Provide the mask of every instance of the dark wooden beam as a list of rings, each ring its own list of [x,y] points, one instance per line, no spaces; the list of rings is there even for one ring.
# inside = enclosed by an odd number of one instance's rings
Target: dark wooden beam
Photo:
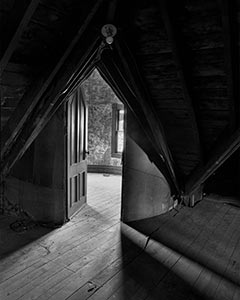
[[[53,82],[44,95],[42,100],[34,110],[27,123],[22,130],[13,146],[3,159],[1,166],[1,174],[3,179],[9,172],[18,159],[20,159],[25,152],[60,106],[72,91],[75,86],[77,79],[80,84],[84,79],[94,67],[95,62],[94,60],[97,54],[99,45],[101,41],[94,35],[94,37],[85,36],[84,42],[87,44],[84,48],[82,40],[76,47],[58,73]]]
[[[177,37],[176,31],[174,27],[172,18],[169,13],[168,5],[166,0],[158,0],[160,10],[162,18],[167,34],[170,43],[174,61],[183,92],[184,95],[184,99],[189,116],[192,125],[192,129],[194,133],[195,144],[198,150],[200,162],[202,162],[203,158],[203,154],[201,142],[200,137],[199,128],[197,120],[197,109],[196,104],[193,100],[189,90],[189,85],[187,81],[186,72],[184,69],[183,64],[184,63],[180,53],[180,49],[179,36]]]
[[[0,78],[12,55],[18,44],[21,37],[36,9],[40,1],[41,0],[32,0],[27,9],[17,29],[10,42],[1,59],[0,64]]]
[[[236,17],[234,13],[234,2],[230,2],[226,0],[219,0],[218,2],[221,13],[222,25],[222,31],[224,44],[225,64],[225,68],[227,81],[227,85],[229,108],[229,122],[218,138],[209,152],[209,157],[214,157],[214,153],[219,153],[219,149],[221,149],[223,141],[228,139],[228,138],[239,126],[239,66],[238,47],[236,31],[237,26]],[[197,188],[197,181],[192,188],[194,179],[197,175],[196,174],[200,173],[201,167],[200,167],[191,174],[190,173],[189,179],[186,185],[186,189],[187,193],[193,189]],[[217,163],[212,170],[210,167],[206,169],[207,174],[203,175],[202,179],[203,184],[209,176],[219,167]],[[224,157],[223,163],[231,154],[231,150],[229,156]],[[203,171],[206,167],[202,168]]]
[[[159,168],[165,177],[169,184],[171,189],[172,194],[179,194],[179,187],[176,181],[164,160],[162,159],[163,155],[159,153],[159,149],[156,145],[154,141],[154,137],[150,128],[148,118],[144,113],[142,109],[139,104],[137,97],[129,85],[127,78],[123,73],[123,71],[119,65],[119,60],[114,59],[109,53],[102,56],[102,60],[98,64],[98,69],[100,73],[105,80],[111,87],[120,100],[127,106],[136,119],[139,125],[149,141],[149,144],[143,149],[148,156],[151,161]],[[140,145],[141,147],[144,145]]]
[[[209,161],[203,166],[201,166],[194,171],[191,175],[188,181],[186,182],[185,191],[186,194],[190,194],[197,189],[201,185],[220,167],[233,153],[239,149],[240,145],[240,129],[239,129],[234,132],[230,138],[217,149],[215,153]]]
[[[51,66],[45,73],[42,77],[35,81],[31,87],[24,96],[20,102],[17,108],[7,123],[2,133],[2,142],[1,157],[4,157],[5,154],[14,142],[21,130],[24,124],[47,89],[52,82],[54,78],[59,71],[86,30],[93,19],[104,0],[98,0],[86,18],[85,21],[80,28],[77,34],[61,58],[55,66]]]
[[[115,40],[115,46],[117,51],[125,73],[126,74],[126,78],[129,82],[132,90],[135,95],[136,93],[136,98],[146,117],[149,125],[151,129],[154,139],[153,141],[166,164],[177,187],[178,185],[177,180],[174,169],[172,157],[165,138],[164,131],[160,123],[159,119],[156,115],[153,107],[152,106],[152,101],[147,91],[146,91],[144,82],[136,65],[135,60],[132,54],[123,41],[124,40]]]
[[[234,1],[223,0],[219,0],[221,10],[222,28],[224,45],[225,59],[225,67],[227,78],[227,86],[229,106],[230,113],[229,126],[232,132],[239,126],[239,85],[239,65],[238,48],[237,21],[235,20],[234,13],[238,8],[234,8]]]
[[[222,25],[222,30],[224,46],[225,60],[225,69],[227,77],[227,86],[229,109],[229,131],[232,132],[237,128],[240,127],[240,84],[239,86],[240,78],[240,63],[239,40],[239,29],[238,10],[236,1],[218,0],[221,11]],[[237,166],[235,174],[233,174],[233,180],[235,180],[237,188],[239,187],[240,175],[240,162],[239,157],[240,151],[238,151],[238,158],[235,162]],[[240,194],[240,188],[237,189],[238,195]]]
[[[137,104],[135,111],[142,110],[144,118],[146,118],[146,126],[148,126],[150,130],[148,134],[154,147],[157,152],[158,160],[160,159],[165,165],[168,170],[168,177],[170,177],[175,186],[175,190],[179,191],[179,185],[175,174],[174,165],[169,149],[167,145],[165,135],[164,137],[164,132],[151,104],[152,102],[148,93],[144,87],[145,86],[135,62],[133,57],[129,50],[126,46],[122,39],[118,39],[115,43],[115,54],[117,54],[116,64],[117,66],[123,74],[123,79],[128,88],[135,97],[135,101]],[[140,121],[141,124],[141,118]]]
[[[222,32],[224,47],[225,73],[226,71],[227,86],[229,117],[229,121],[225,128],[224,128],[208,153],[208,157],[210,157],[222,143],[223,140],[227,139],[239,126],[240,117],[239,110],[239,97],[240,93],[239,84],[240,77],[239,76],[239,69],[238,44],[236,12],[237,8],[234,5],[234,1],[222,0],[218,0],[219,5],[219,9],[221,13],[222,25]]]

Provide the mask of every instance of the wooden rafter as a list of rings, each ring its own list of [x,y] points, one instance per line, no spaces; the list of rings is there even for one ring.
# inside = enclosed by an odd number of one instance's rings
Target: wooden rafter
[[[217,149],[215,153],[209,161],[203,166],[198,168],[192,173],[190,178],[188,182],[186,184],[185,190],[186,194],[189,194],[194,191],[202,184],[221,166],[235,151],[239,149],[240,145],[240,129],[239,129],[235,131],[235,132],[230,138]]]
[[[85,21],[80,28],[77,34],[70,44],[64,54],[55,66],[51,66],[48,71],[46,71],[44,76],[35,81],[30,89],[29,89],[20,102],[17,108],[7,123],[2,133],[2,142],[1,157],[4,157],[5,154],[14,142],[28,118],[37,104],[40,100],[58,72],[61,68],[78,42],[85,32],[104,0],[98,0],[86,18]]]
[[[23,33],[27,26],[37,7],[40,1],[41,0],[32,0],[29,5],[20,23],[17,28],[17,29],[10,42],[1,59],[0,64],[0,78],[4,71],[13,53],[16,48]]]
[[[144,114],[142,110],[139,106],[137,97],[132,90],[122,71],[115,60],[108,53],[107,57],[103,56],[101,61],[98,64],[98,69],[103,78],[108,82],[116,94],[124,103],[130,110],[136,119],[139,125],[142,129],[149,141],[149,145],[151,145],[152,149],[143,149],[149,157],[161,171],[170,185],[172,193],[173,194],[179,193],[179,188],[169,169],[159,154],[159,150],[154,143],[154,138],[150,127],[149,126],[147,118]]]
[[[223,0],[218,0],[221,8],[222,28],[224,45],[225,59],[225,67],[227,78],[227,83],[228,97],[230,113],[230,129],[233,131],[239,124],[239,102],[238,96],[239,80],[239,68],[238,47],[236,31],[237,24],[234,26],[233,9],[233,1]]]
[[[219,0],[219,3],[221,10],[222,25],[225,57],[225,67],[227,78],[228,102],[229,100],[230,117],[229,124],[222,133],[216,142],[213,151],[214,151],[212,157],[205,166],[197,168],[189,177],[189,179],[186,184],[186,193],[190,193],[196,189],[210,177],[240,146],[240,130],[238,129],[224,145],[222,142],[225,138],[239,126],[239,115],[238,117],[239,109],[239,90],[238,92],[239,84],[239,69],[237,51],[238,46],[235,37],[234,27],[233,22],[234,22],[232,12],[233,12],[232,3],[226,0]]]
[[[137,66],[132,55],[129,50],[125,45],[123,41],[116,40],[115,45],[118,54],[123,68],[126,75],[126,79],[129,80],[130,85],[129,85],[133,92],[133,94],[136,94],[136,98],[140,106],[143,111],[145,116],[147,116],[147,120],[153,136],[152,143],[157,147],[159,155],[160,153],[168,169],[173,181],[178,190],[178,184],[175,172],[174,167],[173,161],[169,150],[163,130],[151,104],[152,102],[149,95],[144,87],[144,83],[137,68]]]
[[[184,94],[184,99],[188,112],[189,116],[191,120],[192,128],[194,133],[195,143],[198,149],[199,153],[200,162],[202,162],[202,156],[203,156],[198,124],[197,119],[197,110],[196,105],[193,100],[190,94],[185,72],[184,71],[182,59],[179,51],[180,47],[176,37],[176,33],[174,28],[173,23],[168,11],[167,5],[167,1],[163,0],[158,0],[159,7],[164,25],[167,32],[168,38],[170,43],[174,61],[177,70],[179,81],[180,79],[182,89]]]
[[[222,0],[218,0],[219,6],[221,11],[222,27],[222,33],[224,45],[224,51],[225,67],[227,82],[227,90],[229,106],[230,114],[229,120],[229,124],[224,128],[214,144],[211,151],[215,151],[222,143],[239,125],[239,97],[240,93],[239,86],[239,69],[238,46],[236,32],[235,32],[237,27],[235,23],[234,16],[234,12],[233,1]]]
[[[4,158],[1,167],[1,172],[3,179],[8,173],[17,160],[21,158],[22,156],[56,111],[72,91],[73,86],[75,86],[75,79],[79,80],[83,80],[88,73],[89,75],[89,69],[93,68],[94,59],[96,56],[100,42],[95,35],[91,38],[91,42],[85,38],[86,44],[85,48],[79,42],[74,52],[65,63],[63,68],[57,75],[51,87],[46,92],[41,102],[37,106],[19,135],[14,145]]]

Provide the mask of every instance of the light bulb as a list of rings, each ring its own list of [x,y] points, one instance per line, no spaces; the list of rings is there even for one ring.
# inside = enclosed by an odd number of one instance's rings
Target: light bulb
[[[106,38],[106,43],[110,45],[111,44],[113,43],[113,37],[109,36]]]

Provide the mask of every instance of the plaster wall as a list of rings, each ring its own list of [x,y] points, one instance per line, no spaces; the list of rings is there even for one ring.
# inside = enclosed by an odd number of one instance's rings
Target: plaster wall
[[[65,208],[64,173],[64,117],[63,107],[61,107],[42,131],[28,150],[20,160],[15,165],[10,176],[6,179],[5,196],[8,202],[25,211],[37,221],[48,223],[55,223],[59,224],[64,222],[66,213]]]
[[[111,152],[111,147],[112,125],[112,104],[110,103],[108,104],[89,104],[88,109],[88,146],[89,154],[87,158],[88,165],[93,166],[110,166],[121,167],[121,158],[112,157]]]
[[[144,143],[150,145],[142,129],[136,121],[133,115],[128,110],[127,114],[126,145],[124,157],[123,180],[122,205],[122,212],[121,217],[122,221],[127,222],[152,217],[159,215],[168,211],[173,204],[173,201],[171,197],[170,188],[166,180],[163,175],[151,161],[141,147]]]

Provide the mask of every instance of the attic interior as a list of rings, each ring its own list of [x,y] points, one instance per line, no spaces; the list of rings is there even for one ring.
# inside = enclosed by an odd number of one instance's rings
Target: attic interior
[[[182,0],[134,0],[130,2],[125,0],[81,0],[1,0],[0,7],[1,47],[0,52],[1,122],[0,273],[0,299],[133,299],[217,299],[240,299],[240,241],[239,237],[240,177],[239,147],[240,143],[239,70],[240,48],[240,0]],[[122,162],[122,192],[117,176],[105,177],[107,192],[102,192],[99,174],[88,174],[88,105],[83,89],[84,84],[95,69],[114,94],[124,105],[124,146]],[[86,188],[88,179],[99,185],[91,191]],[[12,224],[21,224],[23,230],[18,233]]]

